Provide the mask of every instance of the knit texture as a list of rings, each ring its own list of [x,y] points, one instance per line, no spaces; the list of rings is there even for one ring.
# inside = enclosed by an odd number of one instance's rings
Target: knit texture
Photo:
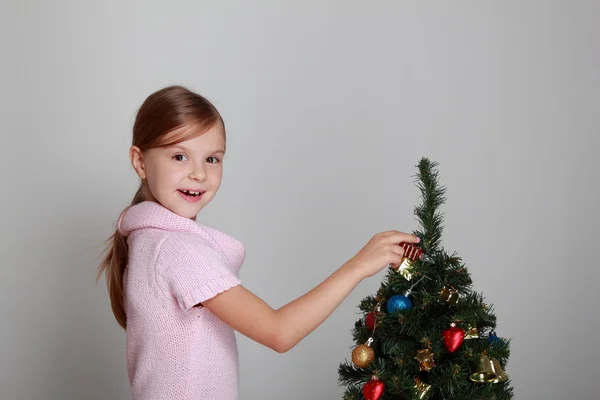
[[[241,242],[226,234],[174,213],[158,203],[146,201],[128,208],[120,216],[117,225],[120,233],[127,237],[129,249],[129,260],[124,276],[124,299],[127,318],[126,341],[126,359],[133,400],[217,400],[238,400],[238,358],[237,345],[234,331],[205,308],[196,305],[241,283],[238,274],[245,258],[245,247]]]

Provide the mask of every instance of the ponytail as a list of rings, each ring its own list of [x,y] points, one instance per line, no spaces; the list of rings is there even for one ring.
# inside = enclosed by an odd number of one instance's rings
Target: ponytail
[[[128,261],[128,248],[126,236],[121,235],[117,226],[114,232],[107,241],[108,245],[105,251],[106,254],[98,270],[97,281],[101,276],[103,272],[105,274],[106,282],[113,313],[117,321],[122,328],[126,330],[127,319],[125,311],[123,293],[123,277]],[[145,200],[141,185],[131,202],[131,206],[138,204]]]

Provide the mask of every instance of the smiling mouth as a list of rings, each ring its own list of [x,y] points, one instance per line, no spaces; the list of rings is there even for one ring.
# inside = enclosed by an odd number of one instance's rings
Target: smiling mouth
[[[177,190],[187,196],[194,197],[198,197],[202,195],[206,191],[193,191],[182,189]]]

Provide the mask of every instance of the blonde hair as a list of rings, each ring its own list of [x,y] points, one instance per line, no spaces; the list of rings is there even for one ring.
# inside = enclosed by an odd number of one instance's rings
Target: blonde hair
[[[225,134],[224,122],[220,114],[212,103],[202,96],[181,86],[169,86],[155,92],[146,98],[138,111],[133,129],[132,145],[139,147],[143,151],[152,148],[175,144],[202,134],[218,123],[222,128],[223,134]],[[114,232],[108,239],[104,257],[98,269],[97,280],[105,273],[106,282],[113,313],[120,326],[125,330],[127,325],[127,318],[124,305],[123,292],[123,276],[128,263],[129,254],[127,240],[119,231],[117,226]],[[143,193],[144,183],[143,181],[134,196],[130,207],[146,200]],[[178,129],[185,126],[191,126],[195,129]],[[176,131],[180,133],[173,134]]]

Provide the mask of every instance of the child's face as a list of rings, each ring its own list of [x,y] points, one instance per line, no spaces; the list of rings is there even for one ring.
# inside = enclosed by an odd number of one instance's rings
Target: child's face
[[[225,145],[224,135],[220,126],[217,124],[202,135],[170,146],[150,149],[136,156],[137,149],[133,147],[130,153],[133,165],[141,179],[145,179],[153,199],[180,216],[195,219],[200,210],[212,200],[220,186],[222,177],[222,161]],[[200,192],[200,195],[190,192]]]

